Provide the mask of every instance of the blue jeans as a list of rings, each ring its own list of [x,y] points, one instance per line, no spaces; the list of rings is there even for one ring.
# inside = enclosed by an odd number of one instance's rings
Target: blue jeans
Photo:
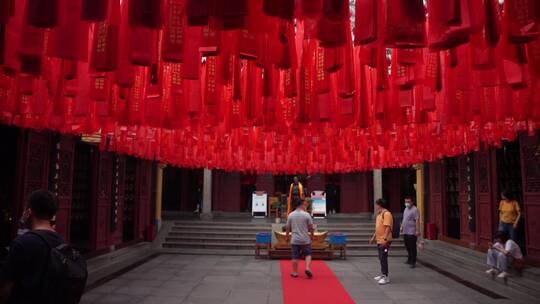
[[[499,222],[499,225],[498,230],[503,232],[507,232],[509,235],[511,239],[515,241],[515,230],[512,223],[507,223]]]
[[[507,256],[500,252],[494,249],[489,248],[487,255],[487,264],[492,267],[498,269],[499,271],[506,272],[509,264],[510,266],[513,260],[512,256]]]

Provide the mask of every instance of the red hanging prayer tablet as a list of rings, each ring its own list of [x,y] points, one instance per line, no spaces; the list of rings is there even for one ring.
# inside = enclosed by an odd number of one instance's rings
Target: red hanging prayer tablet
[[[81,17],[82,20],[91,21],[104,21],[107,17],[109,4],[109,0],[82,0],[82,4]]]
[[[35,27],[46,28],[51,28],[57,25],[58,4],[59,6],[58,0],[27,0],[27,23]],[[73,2],[79,1],[81,0],[73,0]]]

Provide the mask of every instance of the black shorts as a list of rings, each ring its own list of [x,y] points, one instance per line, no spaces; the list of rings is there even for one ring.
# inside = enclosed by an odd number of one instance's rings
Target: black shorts
[[[303,257],[311,256],[312,252],[311,248],[311,244],[301,245],[297,245],[293,244],[291,245],[292,253],[292,258],[293,260],[297,260]]]

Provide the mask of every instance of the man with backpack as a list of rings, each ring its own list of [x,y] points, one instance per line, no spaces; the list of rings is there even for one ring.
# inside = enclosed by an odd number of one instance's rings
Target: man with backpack
[[[371,245],[375,240],[377,244],[378,254],[381,266],[381,275],[377,276],[374,278],[380,285],[384,285],[390,283],[388,272],[388,253],[393,238],[394,222],[391,212],[387,210],[387,202],[383,199],[378,199],[375,204],[377,213],[375,227],[375,232],[369,242]],[[398,229],[396,233],[400,233]]]
[[[6,262],[0,270],[0,304],[6,303],[10,304],[51,303],[65,304],[78,303],[82,294],[87,277],[86,264],[76,251],[64,243],[63,237],[55,231],[52,225],[52,221],[55,216],[58,206],[56,196],[47,190],[38,190],[31,193],[28,198],[26,213],[26,224],[31,230],[19,236],[12,242]]]

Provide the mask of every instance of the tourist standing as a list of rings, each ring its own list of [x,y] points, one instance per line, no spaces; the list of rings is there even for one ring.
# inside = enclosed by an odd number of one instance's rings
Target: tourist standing
[[[387,202],[383,199],[378,199],[375,204],[377,214],[375,226],[375,232],[369,242],[370,244],[376,241],[377,243],[378,255],[381,267],[381,275],[377,276],[374,278],[380,285],[384,285],[390,283],[388,269],[388,254],[392,239],[393,218],[391,212],[387,210]]]
[[[501,195],[501,200],[499,206],[499,231],[507,232],[512,240],[516,240],[515,232],[518,226],[521,217],[521,213],[520,209],[519,204],[514,198],[511,192],[505,190]]]
[[[405,208],[403,214],[403,218],[400,229],[403,236],[408,256],[406,263],[410,265],[410,268],[416,268],[417,248],[417,239],[419,235],[420,228],[419,215],[419,209],[415,206],[411,197],[405,197]]]
[[[295,210],[291,213],[289,215],[287,219],[286,230],[286,239],[291,242],[292,258],[292,271],[291,276],[295,278],[298,277],[298,260],[303,257],[305,258],[306,268],[305,273],[311,279],[313,275],[310,268],[311,262],[311,242],[314,237],[314,230],[312,217],[305,211],[303,201],[296,201]],[[292,238],[290,237],[292,232]]]

